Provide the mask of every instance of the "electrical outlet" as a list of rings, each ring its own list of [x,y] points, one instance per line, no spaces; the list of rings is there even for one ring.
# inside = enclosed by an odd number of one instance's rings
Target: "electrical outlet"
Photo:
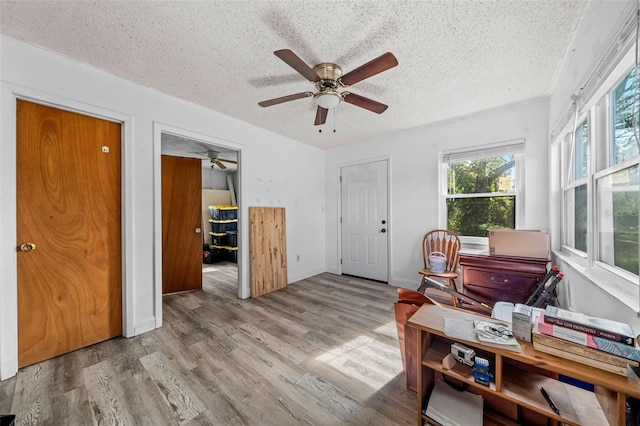
[[[297,255],[296,258],[298,259],[296,259],[299,263],[300,259],[300,255]]]

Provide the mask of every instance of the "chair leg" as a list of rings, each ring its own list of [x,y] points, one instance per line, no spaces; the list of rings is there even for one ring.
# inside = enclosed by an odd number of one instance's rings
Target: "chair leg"
[[[452,303],[453,306],[456,307],[460,307],[461,305],[461,303],[459,299],[453,295],[451,295]],[[457,291],[455,280],[451,279],[449,279],[449,287],[453,290]]]

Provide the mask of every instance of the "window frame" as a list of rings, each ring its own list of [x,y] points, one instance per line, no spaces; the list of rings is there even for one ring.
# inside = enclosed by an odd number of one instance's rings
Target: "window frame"
[[[479,198],[497,196],[515,196],[515,230],[524,223],[524,176],[526,140],[522,138],[499,142],[444,151],[439,152],[439,195],[438,199],[439,221],[439,227],[446,230],[448,225],[447,208],[447,200],[457,198]],[[495,157],[501,156],[496,152],[505,149],[503,155],[514,155],[515,165],[514,164],[515,191],[490,193],[448,194],[448,170],[450,162],[446,158],[452,156],[463,156],[471,159],[492,158],[482,154],[483,151],[496,151]],[[488,237],[467,236],[459,235],[462,246],[474,248],[488,245]],[[510,147],[514,148],[510,151],[506,150]]]
[[[613,164],[613,108],[612,93],[635,66],[635,51],[632,47],[621,59],[608,76],[603,80],[590,98],[578,103],[578,109],[572,107],[577,115],[576,123],[583,123],[586,118],[588,125],[588,148],[587,199],[588,218],[587,253],[582,252],[567,245],[565,238],[567,230],[567,215],[565,203],[565,191],[570,188],[574,188],[584,183],[584,179],[575,182],[575,172],[569,174],[567,161],[575,154],[564,147],[574,128],[574,120],[570,120],[552,140],[550,152],[554,152],[554,146],[559,145],[560,159],[553,167],[551,181],[559,186],[551,189],[560,191],[561,206],[551,205],[551,215],[559,220],[560,239],[559,250],[554,250],[554,254],[578,268],[583,274],[597,285],[612,294],[627,294],[639,291],[639,276],[614,265],[609,264],[600,260],[600,241],[598,217],[598,205],[597,182],[602,178],[636,165],[640,165],[640,155],[617,164]],[[569,176],[573,181],[567,182]]]

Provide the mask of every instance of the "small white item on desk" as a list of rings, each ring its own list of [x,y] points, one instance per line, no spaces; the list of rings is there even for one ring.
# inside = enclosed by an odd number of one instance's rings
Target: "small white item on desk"
[[[512,319],[512,313],[514,309],[514,304],[510,302],[506,302],[500,301],[501,302],[496,302],[493,308],[491,317],[501,321],[503,321],[511,323]]]
[[[518,339],[528,342],[532,342],[531,332],[532,334],[532,307],[522,304],[515,304],[512,314],[512,327],[513,335]]]

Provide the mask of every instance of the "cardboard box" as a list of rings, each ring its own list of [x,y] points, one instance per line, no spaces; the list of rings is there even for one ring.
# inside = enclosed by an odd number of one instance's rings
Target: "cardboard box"
[[[489,251],[490,255],[500,255],[544,259],[550,259],[550,248],[549,235],[546,231],[532,230],[489,230]]]

